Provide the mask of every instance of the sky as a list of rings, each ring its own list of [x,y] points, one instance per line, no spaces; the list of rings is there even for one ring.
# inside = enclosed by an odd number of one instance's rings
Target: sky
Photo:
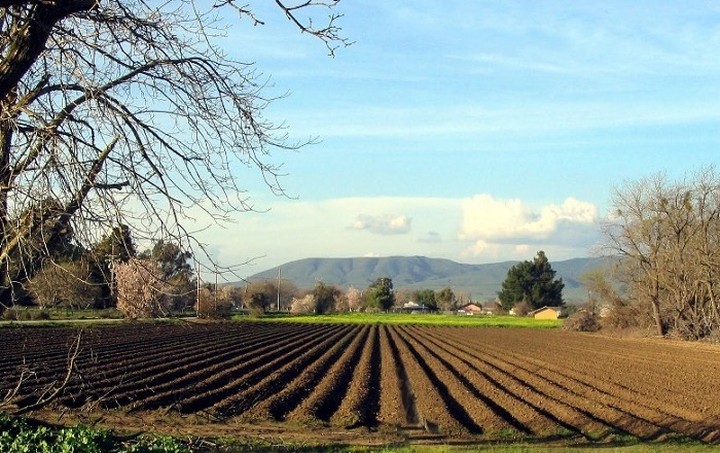
[[[428,256],[471,264],[530,259],[542,249],[551,261],[594,255],[602,238],[600,226],[608,217],[612,192],[624,184],[662,172],[677,180],[707,165],[720,165],[720,3],[699,1],[692,4],[666,0],[582,2],[473,0],[364,2],[344,0],[336,7],[343,36],[354,42],[331,58],[321,41],[299,33],[270,1],[251,4],[264,26],[232,17],[223,44],[231,58],[254,63],[270,97],[283,96],[266,107],[266,119],[285,127],[291,141],[316,140],[298,152],[278,150],[271,157],[288,174],[280,180],[289,197],[277,197],[262,183],[257,170],[239,167],[237,175],[258,212],[239,213],[229,225],[208,227],[200,236],[220,264],[230,266],[251,261],[239,272],[248,276],[290,261],[311,257]],[[315,24],[330,13],[321,8],[315,12]]]

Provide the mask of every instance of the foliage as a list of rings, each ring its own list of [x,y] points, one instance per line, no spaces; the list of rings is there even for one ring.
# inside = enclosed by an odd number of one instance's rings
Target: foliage
[[[263,313],[279,306],[280,311],[289,310],[292,304],[293,298],[299,294],[297,287],[291,282],[287,280],[257,280],[246,285],[242,298],[242,303],[253,312],[258,314]]]
[[[137,255],[137,251],[135,246],[130,227],[125,225],[115,227],[97,243],[92,247],[91,252],[99,263],[116,262],[126,262]]]
[[[515,265],[508,271],[506,279],[502,282],[502,289],[498,295],[503,309],[508,311],[517,303],[523,301],[527,302],[533,310],[546,306],[561,306],[565,303],[562,298],[562,292],[564,285],[561,279],[555,279],[555,273],[543,251],[539,251],[533,261],[524,261]]]
[[[356,311],[360,311],[364,306],[364,300],[363,295],[361,290],[352,286],[344,293],[344,300],[348,311],[352,312]]]
[[[413,296],[414,302],[422,306],[432,310],[437,309],[438,307],[437,295],[436,292],[430,289],[423,289],[415,292]]]
[[[50,315],[48,310],[36,310],[24,308],[25,309],[10,309],[3,311],[0,315],[0,319],[12,321],[42,320],[46,320],[50,319]]]
[[[53,428],[37,424],[32,424],[21,418],[12,418],[0,412],[0,452],[65,453],[71,452],[86,453],[190,453],[191,449],[172,437],[143,437],[134,441],[122,441],[112,437],[108,431],[96,430],[83,426],[64,428]]]
[[[455,294],[450,287],[445,287],[437,292],[437,301],[440,308],[444,310],[449,311],[457,309],[457,299]]]
[[[192,268],[189,262],[192,258],[192,253],[184,250],[176,243],[159,240],[153,245],[152,249],[141,254],[141,258],[153,260],[157,263],[163,279],[168,280],[174,277],[183,277],[189,279],[193,273]]]
[[[93,266],[85,260],[56,263],[49,260],[29,282],[29,288],[32,295],[40,306],[44,308],[55,307],[63,307],[73,309],[85,309],[95,306],[102,294],[102,284],[95,275]]]
[[[193,281],[193,270],[189,262],[192,258],[192,253],[181,248],[177,243],[160,240],[155,242],[151,250],[144,251],[139,257],[155,262],[158,269],[160,278],[166,283],[165,292],[165,302],[168,308],[174,311],[181,311],[185,308],[195,303],[195,285]]]
[[[642,325],[646,319],[651,321],[658,335],[673,334],[683,338],[697,339],[709,336],[720,331],[720,256],[720,175],[710,166],[680,181],[670,181],[661,174],[630,182],[615,190],[612,197],[614,218],[604,226],[607,250],[624,258],[617,274],[628,287],[629,302],[624,304],[635,310],[636,323]]]
[[[379,277],[368,289],[366,293],[366,303],[367,307],[386,311],[392,308],[395,302],[392,280],[388,277]]]
[[[165,305],[165,299],[168,293],[168,284],[162,278],[162,272],[157,262],[148,259],[134,258],[125,263],[118,263],[115,268],[117,287],[117,309],[122,312],[127,318],[134,319],[150,318],[166,316],[168,312]]]
[[[315,308],[315,313],[322,314],[329,313],[335,311],[336,302],[342,297],[342,291],[336,287],[331,285],[327,285],[322,282],[317,282],[313,290],[312,294],[314,298]]]

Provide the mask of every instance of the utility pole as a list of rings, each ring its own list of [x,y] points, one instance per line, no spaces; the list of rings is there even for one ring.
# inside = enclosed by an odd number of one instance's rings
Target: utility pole
[[[200,295],[200,289],[201,285],[200,278],[200,267],[199,263],[196,263],[196,300],[195,307],[196,315],[197,317],[199,307]]]
[[[279,313],[280,309],[280,294],[281,274],[281,269],[279,266],[278,270],[278,274],[277,291],[277,310]]]

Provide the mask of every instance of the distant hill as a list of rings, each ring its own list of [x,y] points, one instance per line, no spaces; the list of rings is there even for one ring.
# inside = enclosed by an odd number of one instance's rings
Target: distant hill
[[[300,288],[312,288],[318,280],[328,284],[346,287],[351,285],[361,289],[366,288],[379,277],[390,277],[396,289],[430,289],[437,290],[449,286],[456,292],[470,293],[475,300],[483,301],[495,297],[500,289],[509,269],[518,262],[512,261],[488,264],[464,264],[445,259],[431,258],[421,256],[401,257],[397,256],[374,258],[309,258],[295,261],[279,266],[282,278],[292,281]],[[551,262],[552,267],[563,280],[565,284],[564,298],[568,301],[585,300],[585,292],[579,281],[581,275],[588,270],[607,264],[606,258],[577,258],[568,260]],[[248,281],[278,278],[278,266],[251,276]]]

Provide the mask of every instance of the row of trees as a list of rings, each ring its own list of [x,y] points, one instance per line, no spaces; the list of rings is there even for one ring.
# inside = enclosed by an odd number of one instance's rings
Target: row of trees
[[[255,312],[280,311],[288,311],[294,313],[313,313],[320,314],[338,312],[377,311],[387,311],[400,308],[408,302],[414,302],[428,310],[452,310],[457,308],[459,304],[469,302],[469,295],[457,295],[448,287],[435,291],[430,289],[412,290],[395,290],[391,279],[387,277],[379,277],[364,290],[352,286],[346,289],[319,282],[311,289],[301,289],[287,280],[265,280],[252,282],[243,287],[233,286],[224,286],[215,291],[212,286],[208,286],[208,297],[221,303],[229,303],[237,307],[243,307]]]

